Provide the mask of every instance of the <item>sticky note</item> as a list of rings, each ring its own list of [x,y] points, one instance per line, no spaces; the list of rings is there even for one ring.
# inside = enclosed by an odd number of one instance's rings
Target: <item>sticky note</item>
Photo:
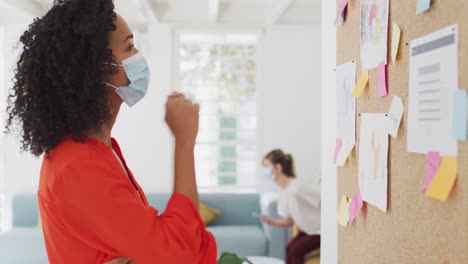
[[[361,75],[355,87],[351,92],[351,95],[354,97],[360,97],[362,93],[368,82],[369,78],[368,70],[366,68],[364,71],[363,69]]]
[[[393,64],[395,64],[399,48],[400,43],[401,31],[401,30],[397,23],[393,21],[392,24],[392,39],[391,52],[391,56]]]
[[[431,4],[431,0],[418,0],[417,5],[416,15],[426,11],[430,8]]]
[[[457,175],[458,166],[458,162],[457,157],[447,156],[442,158],[441,164],[432,182],[425,192],[425,195],[442,201],[446,201],[452,189],[456,179]]]
[[[333,164],[336,164],[338,158],[342,145],[342,139],[336,139],[336,144],[334,156],[333,160]]]
[[[342,143],[341,149],[338,155],[338,157],[335,164],[338,166],[344,166],[345,163],[347,159],[355,145],[355,141],[353,140],[343,140]]]
[[[359,186],[355,195],[349,204],[349,224],[352,224],[357,215],[363,206],[363,202],[362,197]]]
[[[341,0],[340,5],[339,7],[337,16],[334,22],[334,25],[336,25],[340,19],[341,17],[342,19],[343,13],[348,3],[348,0]]]
[[[387,127],[388,132],[391,136],[395,138],[397,137],[399,128],[404,111],[404,107],[403,102],[401,98],[397,96],[393,96],[393,100],[389,110],[387,118],[388,118]]]
[[[345,195],[343,195],[338,209],[337,219],[339,224],[344,227],[346,227],[348,223],[349,217],[349,208],[350,198]]]
[[[452,137],[457,140],[466,141],[467,137],[468,117],[468,96],[466,90],[457,89],[454,94],[452,124]]]
[[[387,89],[386,78],[386,64],[385,62],[381,62],[378,67],[378,97],[381,98],[388,95]]]
[[[441,157],[439,152],[429,152],[427,155],[426,175],[426,183],[423,192],[426,192],[427,188],[431,185],[432,181],[438,170],[440,166],[441,161]]]

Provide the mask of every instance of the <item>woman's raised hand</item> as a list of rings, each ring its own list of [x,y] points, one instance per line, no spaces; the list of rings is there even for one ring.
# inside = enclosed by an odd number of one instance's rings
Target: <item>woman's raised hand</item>
[[[176,142],[184,144],[190,144],[194,145],[198,133],[199,123],[199,105],[194,103],[190,100],[186,98],[183,94],[179,93],[173,93],[168,97],[166,105],[166,113],[165,120],[173,134],[175,138]]]

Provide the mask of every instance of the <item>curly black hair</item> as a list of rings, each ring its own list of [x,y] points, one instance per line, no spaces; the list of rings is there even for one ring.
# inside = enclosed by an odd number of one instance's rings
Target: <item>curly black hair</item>
[[[114,23],[117,18],[112,0],[55,0],[50,10],[41,18],[36,18],[20,38],[20,46],[22,50],[14,72],[13,84],[8,97],[6,133],[10,133],[16,124],[20,128],[21,149],[30,152],[36,156],[46,153],[58,143],[63,137],[70,136],[76,140],[84,140],[83,134],[87,131],[98,129],[103,124],[110,121],[110,111],[105,86],[105,77],[116,73],[115,58],[108,44],[108,34],[116,29]]]

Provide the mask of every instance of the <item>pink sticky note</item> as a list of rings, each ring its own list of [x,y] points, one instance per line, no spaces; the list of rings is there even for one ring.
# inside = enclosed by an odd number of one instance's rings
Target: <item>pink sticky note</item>
[[[336,146],[334,155],[333,164],[336,164],[337,159],[341,149],[343,141],[341,140],[343,139],[336,139]]]
[[[363,202],[362,197],[359,186],[355,195],[352,199],[351,203],[349,205],[349,224],[352,224],[358,213],[363,206]]]
[[[369,26],[372,25],[374,19],[375,19],[377,15],[377,10],[378,12],[376,4],[374,3],[371,8],[369,14]]]
[[[378,97],[381,98],[388,95],[387,89],[386,78],[386,66],[385,62],[383,62],[379,64],[378,69]]]
[[[340,7],[339,5],[339,10],[336,18],[334,22],[334,26],[335,25],[339,22],[338,21],[342,15],[344,10],[346,7],[348,3],[348,0],[341,0]]]
[[[423,190],[424,194],[425,193],[427,189],[432,182],[440,166],[441,162],[441,157],[439,152],[429,152],[427,155],[427,166],[426,183],[425,187]]]

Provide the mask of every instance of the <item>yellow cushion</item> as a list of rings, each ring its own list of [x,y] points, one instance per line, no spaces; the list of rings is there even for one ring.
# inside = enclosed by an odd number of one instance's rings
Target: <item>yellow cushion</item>
[[[205,224],[206,225],[208,225],[221,215],[221,211],[218,210],[214,208],[212,208],[203,203],[200,202],[199,205],[199,210],[201,217]]]
[[[314,257],[306,260],[305,263],[306,264],[320,264],[320,256],[316,256],[318,257]]]
[[[293,225],[292,229],[292,233],[293,237],[296,237],[300,232],[300,230],[297,225]]]
[[[317,249],[316,249],[308,253],[305,257],[306,260],[312,259],[318,257],[320,257],[320,248],[319,248]]]

